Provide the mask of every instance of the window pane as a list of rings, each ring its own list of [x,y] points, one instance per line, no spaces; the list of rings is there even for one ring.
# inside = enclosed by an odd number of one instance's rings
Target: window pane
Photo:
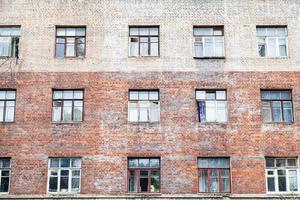
[[[61,159],[61,167],[70,167],[70,159],[66,158],[62,158],[64,159]]]
[[[75,28],[66,28],[66,35],[69,36],[75,36]]]
[[[137,192],[137,181],[138,183],[137,179],[137,175],[136,171],[130,171],[129,184],[129,192]]]
[[[133,122],[137,122],[138,120],[138,104],[136,103],[129,103],[129,121]]]
[[[6,99],[6,91],[0,91],[0,99]]]
[[[150,55],[153,56],[158,56],[158,43],[151,43],[150,50]]]
[[[138,159],[129,159],[128,166],[130,168],[137,168],[138,166]]]
[[[275,57],[277,56],[276,49],[276,38],[268,38],[268,55],[271,57]]]
[[[227,102],[225,101],[217,101],[217,121],[220,122],[226,122],[227,120]]]
[[[56,44],[56,57],[59,58],[63,58],[64,57],[65,45],[63,44]]]
[[[286,159],[276,159],[276,167],[285,167],[286,166],[286,162],[285,164]]]
[[[211,169],[210,172],[210,192],[219,192],[219,186],[218,175],[218,171],[215,169]]]
[[[73,43],[69,44],[67,44],[66,49],[66,56],[69,57],[74,57],[75,55],[75,49],[74,51],[75,44]]]
[[[77,44],[77,46],[76,53],[78,57],[83,57],[85,54],[85,44]]]
[[[221,168],[229,168],[230,166],[230,159],[226,158],[218,158],[218,167]],[[227,171],[224,171],[225,174]]]
[[[156,91],[150,91],[149,94],[149,99],[152,100],[158,100],[158,92]]]
[[[150,121],[153,122],[158,122],[159,120],[159,107],[158,102],[151,102],[150,115]]]
[[[9,184],[9,177],[2,177],[0,182],[1,182],[0,188],[0,192],[8,192]]]
[[[215,37],[215,56],[224,56],[224,44],[223,37]]]
[[[53,99],[62,99],[62,91],[54,91],[53,94]]]
[[[74,116],[74,121],[82,121],[82,119],[83,111],[82,113],[83,107],[79,107],[77,106],[75,107],[74,108],[74,113],[72,114],[74,114],[73,118]]]
[[[85,36],[85,28],[76,28],[76,36]]]
[[[293,115],[292,108],[284,108],[283,112],[284,116],[284,121],[287,122],[292,122],[293,120]]]
[[[204,91],[196,91],[196,99],[204,99],[202,100],[206,99],[206,92]]]
[[[15,91],[7,91],[6,94],[6,99],[15,99]]]
[[[216,158],[210,158],[209,161],[209,168],[217,168],[218,166],[218,159]]]
[[[287,159],[288,166],[297,166],[297,159]]]
[[[219,100],[225,100],[226,98],[226,91],[216,91],[216,99]]]
[[[83,91],[74,91],[74,99],[83,99]]]
[[[278,177],[278,185],[279,191],[287,191],[286,182],[286,177],[284,176],[282,177]]]
[[[270,192],[275,191],[275,178],[273,177],[268,177],[267,179],[268,191]]]
[[[217,121],[216,120],[216,113],[215,115],[216,108],[215,101],[206,101],[206,121],[211,122]]]
[[[154,27],[155,28],[150,28],[150,35],[158,35],[158,28]]]
[[[214,92],[206,92],[206,99],[211,100],[217,99],[216,98],[216,93]]]
[[[53,107],[53,113],[52,118],[54,122],[61,121],[61,107]]]
[[[72,119],[72,105],[71,107],[69,103],[73,103],[72,102],[66,101],[64,102],[63,113],[63,121],[71,121]]]
[[[275,167],[274,162],[275,164],[275,159],[271,158],[267,158],[266,161],[266,167]]]
[[[72,180],[71,187],[72,191],[79,191],[80,179],[81,178],[72,178]]]
[[[74,167],[79,168],[81,167],[81,159],[77,158],[78,159],[72,159],[72,165],[70,166]]]
[[[57,36],[65,36],[66,34],[66,32],[65,28],[57,28]]]
[[[204,56],[210,57],[214,56],[213,43],[213,38],[206,37],[205,39],[204,37],[204,42],[205,46],[204,50],[205,54]]]
[[[139,28],[139,35],[149,35],[149,28]]]
[[[220,170],[221,182],[222,191],[220,192],[230,192],[230,175],[229,170]]]
[[[49,192],[57,192],[58,186],[58,177],[50,177],[49,182]]]
[[[199,39],[202,40],[198,42],[196,41],[194,45],[195,49],[195,57],[203,57],[204,55],[203,45],[202,38]]]
[[[51,169],[53,167],[59,167],[59,159],[57,158],[52,158],[54,159],[50,159],[50,165]]]
[[[6,107],[5,120],[6,122],[10,122],[14,121],[14,112],[15,108],[13,107]]]
[[[0,37],[0,56],[7,57],[5,56],[10,56],[10,51],[11,37]]]
[[[139,159],[139,167],[142,168],[149,168],[150,164],[149,166],[149,159]]]
[[[266,36],[266,28],[257,28],[257,36]]]
[[[140,192],[148,192],[148,183],[149,179],[148,178],[148,171],[140,171]]]
[[[213,35],[213,28],[194,28],[194,35],[198,35],[196,36],[200,35],[198,36],[205,35]]]
[[[151,179],[150,192],[154,192],[155,193],[159,192],[159,186],[160,188],[159,183],[160,183],[159,180],[159,176],[152,177],[151,175]]]
[[[10,159],[1,159],[0,161],[1,161],[2,161],[2,168],[10,168]],[[0,163],[0,167],[1,166],[1,162]]]
[[[282,112],[281,108],[272,108],[272,115],[274,122],[281,122],[282,120]]]
[[[160,160],[158,159],[150,159],[150,167],[153,168],[159,168],[160,166]]]
[[[263,115],[263,121],[266,122],[272,122],[272,119],[271,108],[263,107],[262,111]]]
[[[289,91],[282,91],[280,92],[281,96],[281,99],[286,100],[291,100],[291,92]]]
[[[139,47],[138,38],[130,38],[130,50],[129,55],[132,56],[138,56],[139,52],[139,48],[137,47]]]
[[[69,183],[68,181],[69,177],[61,177],[60,180],[60,191],[63,192],[67,192],[68,191],[68,187]]]
[[[200,174],[199,185],[200,189],[199,187],[200,192],[208,192],[208,170],[206,169],[200,169]]]
[[[148,56],[149,55],[148,50],[148,43],[140,43],[140,55],[143,56]]]
[[[139,29],[137,28],[130,28],[130,35],[138,35],[139,33]]]
[[[206,158],[202,158],[198,159],[198,167],[201,168],[208,168],[208,160],[210,159]]]
[[[286,40],[285,38],[280,38],[278,39],[279,47],[279,55],[282,56],[287,56]]]
[[[297,176],[295,177],[289,177],[289,187],[290,191],[298,191],[298,189]]]

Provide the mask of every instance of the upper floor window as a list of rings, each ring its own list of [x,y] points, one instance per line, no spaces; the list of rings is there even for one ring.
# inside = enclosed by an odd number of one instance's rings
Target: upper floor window
[[[231,189],[230,184],[230,159],[228,158],[199,158],[198,160],[199,176],[199,192],[214,193],[220,193],[222,192],[229,193]]]
[[[55,122],[81,122],[83,118],[83,90],[53,90],[53,103],[52,120]]]
[[[6,158],[1,158],[0,161],[0,193],[8,193],[9,189],[10,177],[10,159]]]
[[[214,27],[194,27],[194,51],[195,55],[193,55],[197,58],[212,58],[216,57],[216,58],[220,57],[224,57],[224,27],[222,26],[216,26]]]
[[[157,26],[131,26],[133,27],[129,27],[129,56],[159,56],[159,27]]]
[[[129,192],[143,192],[156,193],[160,192],[160,159],[158,158],[129,158],[128,161],[128,188]]]
[[[196,93],[196,98],[198,106],[198,110],[199,120],[201,122],[226,122],[227,120],[227,97],[226,90],[197,90]]]
[[[71,57],[84,57],[85,55],[86,34],[86,28],[84,27],[57,27],[56,30],[56,57],[58,58]]]
[[[80,192],[81,169],[81,159],[79,158],[50,158],[49,160],[48,177],[48,192],[55,192],[68,193],[72,192],[77,193],[75,192]]]
[[[0,57],[18,57],[19,47],[18,49],[19,44],[20,32],[20,27],[0,27]]]
[[[289,90],[282,90],[284,91],[276,90],[264,90],[261,92],[262,104],[263,122],[293,122],[293,115],[292,96],[292,92]]]
[[[0,90],[0,122],[12,122],[14,121],[15,109],[16,95],[16,91],[14,90]]]
[[[258,52],[260,57],[285,57],[288,55],[287,40],[288,33],[287,32],[287,28],[285,27],[257,27],[258,47]]]
[[[159,110],[159,91],[157,90],[131,90],[129,91],[129,95],[128,120],[131,122],[158,122],[160,118]]]
[[[267,188],[268,192],[298,192],[299,190],[299,178],[298,176],[299,172],[298,159],[296,158],[266,158],[266,170]]]

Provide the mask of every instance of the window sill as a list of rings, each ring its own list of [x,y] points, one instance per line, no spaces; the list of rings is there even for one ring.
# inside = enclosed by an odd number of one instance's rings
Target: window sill
[[[63,58],[54,57],[55,59],[60,60],[83,60],[87,57],[61,57]]]
[[[84,122],[83,121],[79,122],[51,122],[51,124],[57,125],[55,124],[60,125],[62,125],[67,124],[65,125],[71,124],[69,125],[74,124],[81,124]]]
[[[139,58],[142,59],[147,59],[148,58],[150,59],[153,58],[151,59],[156,58],[160,58],[160,56],[128,56],[128,58],[139,59]]]
[[[285,60],[291,58],[289,56],[283,57],[266,57],[268,56],[264,57],[260,57],[260,56],[257,58],[262,59],[272,59],[277,60],[275,59]]]
[[[14,124],[16,122],[14,121],[10,122],[0,122],[0,126],[1,125]]]
[[[152,192],[154,193],[146,192],[127,192],[127,195],[131,195],[134,196],[132,195],[137,196],[160,196],[163,194],[161,192],[157,193]]]
[[[133,125],[157,125],[161,123],[159,122],[128,122],[128,124]]]
[[[223,60],[225,59],[224,55],[223,57],[192,57],[195,59],[201,59],[199,60],[204,59],[213,59],[220,60],[218,59]]]
[[[293,122],[263,122],[263,125],[292,125],[295,123]]]
[[[76,195],[80,194],[80,192],[49,192],[46,194],[53,196],[68,196],[73,195],[71,196]]]

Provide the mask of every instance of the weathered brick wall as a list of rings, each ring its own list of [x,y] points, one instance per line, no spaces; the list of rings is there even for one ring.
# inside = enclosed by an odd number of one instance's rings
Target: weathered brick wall
[[[15,123],[0,124],[0,156],[10,156],[12,160],[12,169],[10,194],[45,194],[47,182],[47,158],[51,156],[69,156],[82,157],[82,194],[127,195],[127,156],[159,156],[161,160],[161,191],[163,195],[197,194],[197,156],[231,156],[232,188],[232,194],[265,194],[265,179],[264,156],[300,156],[300,150],[299,130],[300,124],[300,73],[291,72],[245,73],[240,72],[222,73],[167,72],[161,73],[100,73],[18,73],[12,80],[8,74],[3,74],[0,79],[0,88],[11,87],[17,89],[16,114]],[[51,122],[51,116],[52,88],[85,88],[84,109],[84,122],[77,124],[55,124]],[[293,101],[295,122],[291,124],[263,124],[261,119],[260,90],[267,88],[281,88],[293,90]],[[127,122],[128,90],[138,88],[159,88],[160,95],[161,120],[159,124],[131,124]],[[225,88],[228,92],[228,103],[229,119],[227,124],[203,123],[198,123],[195,96],[195,88]]]
[[[24,71],[130,71],[225,71],[299,71],[300,55],[300,31],[299,20],[300,4],[299,0],[254,0],[250,1],[240,0],[128,0],[55,0],[47,1],[25,0],[0,0],[0,25],[21,25],[20,56],[20,64],[14,68]],[[224,25],[225,33],[225,60],[193,60],[193,25]],[[87,54],[85,59],[55,59],[55,25],[87,25]],[[264,59],[258,57],[256,30],[256,25],[288,25],[289,58],[284,59]],[[128,58],[128,25],[160,25],[160,58]]]

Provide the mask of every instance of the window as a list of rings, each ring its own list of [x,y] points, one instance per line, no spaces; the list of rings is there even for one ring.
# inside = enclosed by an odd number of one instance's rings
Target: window
[[[299,173],[298,160],[297,158],[266,158],[266,174],[267,188],[268,192],[297,192],[299,191],[298,174]]]
[[[139,27],[129,27],[129,56],[159,56],[159,28],[158,26],[150,27],[144,26],[146,27],[143,26]]]
[[[158,122],[160,117],[159,110],[159,91],[155,90],[151,91],[144,91],[142,90],[138,91],[133,90],[129,91],[129,105],[128,120],[131,122]]]
[[[196,98],[198,106],[198,110],[199,120],[201,122],[226,122],[227,120],[227,102],[226,91],[224,90],[197,90],[196,93]]]
[[[56,32],[56,57],[58,58],[71,57],[84,57],[85,55],[86,31],[86,27],[79,27],[75,28],[75,27],[71,28],[57,27]]]
[[[288,55],[287,42],[287,27],[257,27],[258,47],[258,52],[260,57],[285,57]]]
[[[196,58],[211,57],[220,57],[224,57],[224,27],[222,26],[217,26],[215,27],[194,27],[194,53]]]
[[[18,57],[19,48],[18,47],[19,43],[20,31],[20,27],[0,27],[0,57]]]
[[[290,123],[293,122],[293,112],[292,99],[292,95],[291,91],[287,90],[286,91],[266,90],[261,91],[262,105],[263,121],[266,122],[286,122]]]
[[[229,193],[231,189],[230,188],[230,159],[228,158],[199,158],[198,160],[199,176],[199,192],[210,193],[218,193],[222,192],[225,193]]]
[[[10,159],[6,158],[1,158],[0,161],[0,193],[8,193],[9,189],[10,177]]]
[[[81,122],[83,119],[83,90],[54,90],[53,93],[53,103],[52,120],[55,122]]]
[[[79,158],[50,158],[49,160],[48,181],[48,192],[59,192],[63,193],[72,192],[77,193],[75,192],[80,192],[81,166],[81,159]]]
[[[12,122],[14,121],[15,109],[16,95],[16,91],[14,90],[0,90],[0,122]]]
[[[128,188],[129,192],[142,192],[156,193],[160,192],[160,159],[158,158],[129,158],[128,161]]]

